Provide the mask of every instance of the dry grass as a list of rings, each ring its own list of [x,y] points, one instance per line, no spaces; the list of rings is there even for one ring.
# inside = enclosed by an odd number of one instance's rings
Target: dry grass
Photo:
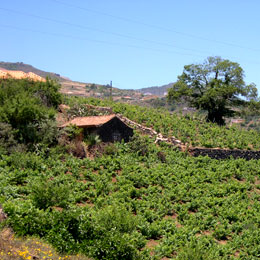
[[[45,79],[34,73],[30,72],[26,73],[22,71],[18,71],[4,70],[0,69],[0,78],[4,78],[4,79],[8,78],[21,79],[28,79],[36,81],[46,81]]]
[[[34,238],[26,239],[15,238],[13,232],[9,229],[5,228],[0,233],[0,260],[31,260],[35,259],[56,260],[91,260],[84,256],[80,255],[76,255],[72,256],[68,255],[59,255],[53,248],[42,241],[38,239]]]

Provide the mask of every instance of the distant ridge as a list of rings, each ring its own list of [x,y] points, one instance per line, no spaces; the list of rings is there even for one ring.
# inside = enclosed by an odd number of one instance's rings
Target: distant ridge
[[[56,73],[48,72],[43,71],[36,68],[28,64],[24,64],[23,62],[18,62],[14,63],[10,62],[2,62],[4,61],[0,62],[0,68],[2,68],[11,71],[21,71],[25,73],[27,73],[31,72],[43,78],[44,78],[48,77],[52,79],[55,79],[61,82],[64,81],[68,81],[68,79],[63,78],[63,77]]]
[[[137,89],[137,91],[142,93],[143,94],[149,94],[159,96],[161,97],[166,95],[164,94],[167,93],[167,90],[172,87],[174,83],[168,83],[170,84],[159,86],[147,87],[145,88]]]
[[[47,77],[58,81],[61,86],[60,92],[67,95],[72,95],[86,97],[93,97],[102,98],[109,97],[111,92],[110,86],[94,83],[81,82],[75,81],[70,79],[65,76],[52,72],[47,72],[34,67],[32,65],[26,64],[22,62],[8,62],[0,61],[0,78],[6,78],[6,71],[9,71],[10,77],[13,73],[13,78],[30,78],[34,80],[39,80],[44,79]],[[120,89],[113,86],[112,92],[112,96],[114,101],[119,101],[138,104],[145,104],[151,100],[160,98],[164,97],[167,92],[168,88],[172,87],[173,83],[166,84],[168,85],[150,87],[138,89]],[[144,98],[142,94],[147,94]]]

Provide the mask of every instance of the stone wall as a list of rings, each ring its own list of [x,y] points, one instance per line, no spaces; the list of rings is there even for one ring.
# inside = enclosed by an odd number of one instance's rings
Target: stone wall
[[[146,127],[131,120],[119,114],[116,115],[125,123],[130,126],[139,131],[143,134],[148,135],[151,137],[155,137],[156,138],[155,143],[162,142],[166,142],[178,148],[182,151],[188,151],[190,155],[195,157],[202,156],[207,156],[211,158],[220,160],[221,159],[227,159],[231,157],[235,158],[243,158],[247,160],[256,159],[260,159],[260,151],[240,150],[236,149],[232,150],[228,149],[210,148],[200,148],[196,147],[188,148],[179,140],[173,136],[169,138],[164,136],[160,133],[158,133],[154,130],[151,128]]]
[[[157,136],[158,133],[154,130],[151,128],[146,127],[129,119],[125,117],[120,114],[116,114],[117,117],[121,119],[124,123],[132,127],[137,130],[138,130],[143,134],[149,135],[149,136],[153,137]]]
[[[111,107],[104,107],[96,106],[88,104],[86,104],[86,107],[89,109],[93,109],[101,112],[105,112],[109,114],[113,114],[113,111]]]
[[[126,124],[132,127],[137,130],[143,134],[148,135],[151,137],[155,137],[156,138],[155,143],[162,142],[166,142],[175,145],[179,146],[181,145],[181,141],[177,139],[173,136],[169,138],[164,136],[160,133],[157,133],[154,129],[146,127],[129,119],[125,117],[120,114],[117,114],[117,118],[118,117]]]
[[[189,154],[195,157],[202,156],[207,156],[214,159],[227,159],[231,157],[236,158],[234,159],[241,158],[248,160],[255,159],[260,159],[260,151],[240,150],[236,149],[232,150],[226,149],[219,149],[201,148],[189,148],[188,150]]]
[[[209,148],[201,148],[195,147],[187,148],[185,144],[184,144],[179,140],[173,136],[169,138],[169,137],[164,136],[160,133],[158,133],[153,129],[142,125],[127,118],[120,114],[117,114],[118,119],[119,118],[126,124],[137,130],[143,134],[150,136],[151,138],[155,138],[155,143],[161,142],[165,142],[171,144],[176,147],[183,151],[188,151],[190,155],[195,157],[202,156],[207,156],[214,159],[226,159],[231,157],[236,158],[243,158],[247,160],[256,159],[260,159],[260,151],[240,150],[236,149],[232,150],[227,149]],[[95,109],[104,112],[113,113],[111,107],[99,107],[91,105],[85,105],[90,109]],[[66,107],[64,108],[61,109],[66,109]]]

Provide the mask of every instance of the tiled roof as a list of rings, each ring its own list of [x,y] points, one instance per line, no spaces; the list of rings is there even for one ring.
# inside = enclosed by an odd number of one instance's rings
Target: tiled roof
[[[106,123],[115,117],[117,116],[114,113],[113,115],[97,116],[81,117],[77,117],[62,125],[62,127],[65,127],[71,124],[80,127],[95,127],[100,126]]]

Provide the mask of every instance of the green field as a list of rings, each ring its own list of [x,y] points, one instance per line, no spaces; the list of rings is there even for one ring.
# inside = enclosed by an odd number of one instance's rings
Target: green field
[[[163,133],[168,136],[173,135],[189,145],[197,146],[260,149],[259,132],[242,130],[238,128],[220,127],[188,116],[184,117],[164,111],[95,99],[63,97],[58,92],[58,86],[52,82],[41,83],[7,80],[0,83],[0,206],[9,217],[0,223],[0,228],[11,227],[17,237],[46,242],[62,254],[71,255],[83,255],[91,259],[154,260],[179,259],[196,260],[245,259],[260,259],[260,161],[239,159],[216,160],[205,157],[194,158],[165,143],[155,144],[153,139],[135,132],[133,139],[129,143],[97,144],[91,147],[86,140],[82,144],[87,149],[92,150],[94,157],[81,159],[72,155],[77,148],[74,138],[79,131],[71,128],[69,133],[56,127],[55,120],[58,105],[62,102],[70,105],[73,109],[85,103],[113,107],[114,111]],[[0,257],[4,254],[0,246]],[[71,138],[64,141],[66,135]]]
[[[260,161],[231,160],[219,161],[206,158],[193,158],[164,145],[160,147],[143,140],[134,142],[138,145],[128,144],[116,144],[113,148],[115,154],[102,156],[93,160],[86,159],[82,160],[58,153],[52,150],[48,157],[33,154],[2,156],[0,168],[1,203],[8,216],[7,224],[13,228],[17,235],[42,237],[60,251],[72,253],[80,252],[96,259],[160,259],[164,257],[182,259],[259,259],[260,253],[260,217],[259,213],[260,185]],[[162,163],[158,155],[159,150],[166,155],[166,162]]]

